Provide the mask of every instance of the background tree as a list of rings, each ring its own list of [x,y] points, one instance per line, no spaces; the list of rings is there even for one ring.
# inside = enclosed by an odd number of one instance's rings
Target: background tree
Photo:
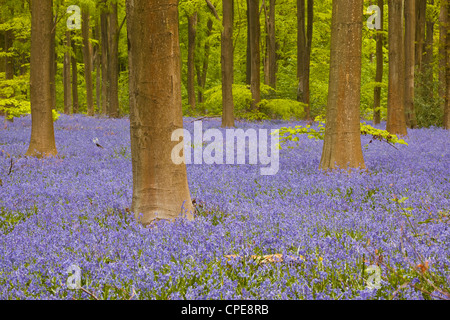
[[[364,168],[365,166],[361,148],[359,114],[360,102],[361,68],[362,26],[363,0],[333,0],[333,5],[331,35],[331,53],[328,101],[326,117],[326,125],[323,149],[320,165],[321,170],[333,169],[337,166],[344,169],[359,167]]]
[[[50,85],[50,73],[53,53],[51,41],[53,25],[52,0],[31,0],[31,54],[30,69],[31,73],[30,84],[30,97],[32,121],[32,126],[30,142],[26,155],[39,157],[43,156],[56,155],[57,153],[55,142],[52,113],[52,95]]]
[[[445,34],[445,43],[446,67],[446,92],[444,101],[444,127],[448,130],[450,130],[450,1],[443,1],[443,17],[442,22],[444,26]]]
[[[374,89],[374,106],[373,121],[374,125],[379,124],[381,121],[381,86],[383,78],[383,68],[384,62],[383,51],[384,29],[383,23],[384,17],[384,0],[378,0],[377,4],[380,9],[381,21],[381,29],[377,30],[376,37],[376,72],[375,81],[377,84]]]
[[[86,93],[87,109],[87,113],[89,117],[94,115],[93,87],[92,80],[92,47],[89,40],[90,38],[90,25],[89,27],[90,18],[89,7],[85,6],[82,10],[82,26],[83,48],[83,57],[85,77]]]
[[[415,60],[415,34],[416,28],[415,24],[416,10],[416,0],[405,1],[405,37],[404,41],[405,49],[405,99],[406,120],[408,127],[415,128],[417,125],[414,106],[414,92]]]
[[[304,111],[305,109],[305,117],[307,120],[311,119],[310,102],[310,63],[313,27],[313,0],[308,0],[307,5],[307,12],[306,14],[305,0],[297,0],[297,23],[298,27],[297,36],[297,75],[298,81],[297,100],[305,104]]]
[[[248,4],[249,18],[249,36],[250,46],[251,68],[251,80],[250,87],[252,95],[252,109],[256,111],[258,103],[261,101],[260,82],[260,64],[261,66],[260,58],[260,31],[259,8],[259,0],[249,0]]]
[[[234,107],[232,90],[233,80],[233,43],[232,39],[233,33],[233,0],[223,0],[223,29],[221,39],[221,48],[222,82],[222,103],[223,107],[222,118],[222,127],[234,127]]]
[[[63,71],[64,96],[64,114],[70,114],[72,104],[71,87],[71,72],[70,74],[71,68],[71,31],[67,30],[65,34],[66,35],[65,40],[66,51],[64,52]]]
[[[176,143],[171,141],[171,136],[174,131],[183,127],[181,100],[181,66],[178,32],[178,0],[136,0],[127,2],[129,58],[130,116],[130,125],[133,183],[132,211],[144,226],[157,219],[165,219],[172,220],[179,216],[183,207],[187,212],[187,218],[192,219],[193,208],[187,181],[186,166],[174,164],[171,158],[171,152]]]
[[[403,20],[404,4],[403,0],[388,0],[389,18],[389,70],[388,93],[388,104],[387,125],[386,129],[392,134],[399,135],[406,135],[407,133],[404,107],[405,69],[404,51]]]

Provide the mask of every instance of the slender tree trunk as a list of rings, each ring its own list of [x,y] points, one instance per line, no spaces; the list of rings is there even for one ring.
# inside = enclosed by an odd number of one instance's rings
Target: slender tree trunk
[[[447,112],[446,107],[447,104],[446,93],[447,86],[446,73],[447,58],[446,51],[446,39],[448,22],[447,19],[447,8],[445,4],[445,1],[441,1],[440,9],[439,22],[439,31],[440,35],[439,44],[439,95],[442,99],[441,108],[444,113],[443,123],[445,128],[447,122],[450,121],[450,112]]]
[[[276,75],[277,69],[276,42],[275,19],[275,0],[269,0],[269,13],[267,23],[267,36],[266,40],[267,44],[267,68],[268,72],[267,77],[267,83],[271,88],[276,89]]]
[[[223,0],[223,29],[221,37],[221,54],[222,76],[222,103],[223,107],[222,118],[222,127],[234,127],[234,106],[232,90],[233,78],[233,42],[232,38],[233,34],[233,8],[232,1],[228,0]]]
[[[110,96],[109,69],[110,71],[109,63],[110,59],[109,58],[109,52],[108,29],[109,31],[108,24],[108,15],[106,11],[102,11],[100,16],[101,22],[101,45],[102,51],[101,55],[102,81],[102,112],[104,115],[109,114]]]
[[[427,97],[429,97],[429,101],[433,100],[434,93],[433,90],[434,89],[433,82],[433,49],[434,27],[434,23],[433,19],[427,19],[426,24],[426,32],[425,49],[425,53],[423,59],[423,73],[422,77],[423,77],[425,83],[430,84],[427,87]],[[434,0],[430,0],[430,5],[434,5]]]
[[[377,31],[376,40],[376,64],[377,62],[376,71],[375,82],[380,83],[382,82],[383,74],[383,67],[384,63],[383,52],[383,45],[384,35],[383,37],[384,30],[383,26],[384,12],[384,0],[378,0],[378,5],[380,9],[381,17],[381,29]],[[381,88],[378,84],[374,89],[374,108],[373,121],[374,125],[381,123],[381,110],[380,112],[381,104]]]
[[[53,22],[53,11],[52,13],[52,20],[51,45],[51,49],[52,55],[51,53],[50,72],[50,83],[52,102],[52,109],[56,109],[56,82],[57,62],[57,57],[55,49],[56,47],[56,42],[55,38],[56,32],[56,21]],[[52,2],[52,6],[53,8],[53,4]]]
[[[14,58],[6,55],[5,60],[5,80],[13,80],[14,78]],[[12,30],[10,29],[5,31],[5,52],[9,52],[13,47],[14,38],[14,34]],[[7,118],[9,119],[4,119],[9,122],[13,122],[15,118]],[[15,94],[14,92],[7,98],[13,98]],[[13,105],[5,106],[8,107],[13,107]],[[7,112],[5,112],[5,117],[7,117]]]
[[[35,0],[31,2],[31,38],[30,61],[30,94],[32,125],[30,143],[26,155],[39,157],[56,155],[57,151],[55,143],[52,113],[52,96],[50,84],[51,79],[50,75],[53,51],[51,42],[53,25],[52,0],[40,0],[39,2]]]
[[[413,128],[417,127],[414,104],[414,86],[415,64],[415,18],[416,14],[415,5],[416,0],[407,0],[405,3],[405,39],[404,41],[405,49],[405,110],[406,120],[408,127]]]
[[[250,33],[250,27],[251,29],[250,22],[250,0],[246,0],[247,8],[246,12],[247,18],[247,38],[246,59],[246,84],[250,86],[251,84],[251,71],[252,73],[251,62],[252,62],[250,38],[251,38]]]
[[[423,73],[422,72],[422,64],[424,44],[425,38],[426,18],[426,14],[427,0],[416,0],[416,24],[415,43],[416,41],[415,50],[415,63],[417,67],[419,74]]]
[[[195,44],[196,38],[197,16],[197,11],[188,17],[188,58],[187,65],[188,69],[187,80],[188,102],[192,110],[195,110],[196,105],[195,90]]]
[[[387,130],[392,134],[399,135],[407,135],[407,133],[404,106],[405,70],[403,25],[403,15],[404,11],[403,0],[388,0],[389,16],[389,28],[388,32],[389,40],[389,69],[388,92]]]
[[[358,167],[365,168],[361,145],[360,134],[360,96],[361,74],[362,27],[363,5],[363,0],[333,0],[331,39],[330,69],[328,99],[326,118],[326,126],[322,156],[320,164],[320,168],[324,170],[332,169],[338,166],[342,169],[354,168]]]
[[[251,82],[250,87],[252,95],[252,110],[257,110],[259,102],[261,101],[260,84],[260,46],[259,48],[260,40],[260,32],[259,9],[259,0],[249,0],[249,16],[250,38],[251,65]]]
[[[117,3],[111,3],[111,10],[109,14],[109,50],[109,76],[110,92],[109,105],[110,109],[108,115],[111,117],[115,118],[119,117],[119,110],[118,87],[119,72],[118,53],[118,18]]]
[[[72,98],[73,108],[72,113],[76,114],[77,113],[79,112],[79,108],[78,89],[78,72],[77,65],[76,50],[76,46],[74,41],[72,41],[72,46],[73,54],[71,58],[72,70]]]
[[[71,31],[67,29],[66,33],[66,42],[65,40],[66,51],[64,54],[63,69],[63,73],[64,95],[64,114],[70,114],[70,110],[72,105],[71,86],[71,73],[70,75],[71,67],[70,69],[71,56],[70,52],[71,46]]]
[[[97,18],[96,21],[94,32],[94,38],[99,42],[95,45],[94,64],[96,72],[96,102],[97,112],[101,113],[101,51],[99,43],[100,43],[100,27],[99,18]]]
[[[441,10],[442,18],[441,22],[444,27],[445,35],[445,46],[444,48],[446,72],[445,79],[446,82],[445,85],[444,114],[444,128],[450,131],[450,2],[448,0],[442,4]],[[442,13],[442,7],[444,8]]]
[[[297,93],[297,100],[305,104],[304,110],[306,119],[311,120],[310,107],[310,60],[313,24],[313,0],[308,0],[307,4],[307,8],[305,8],[305,0],[297,0],[297,23],[298,27],[297,36],[297,76],[299,83]]]
[[[85,78],[86,90],[87,112],[88,116],[94,116],[93,88],[92,77],[92,64],[91,49],[91,45],[89,41],[89,33],[90,29],[89,25],[90,15],[88,9],[82,9],[82,25],[83,47],[83,55]]]
[[[170,140],[174,131],[183,127],[181,100],[181,64],[178,31],[178,0],[127,0],[127,17],[129,62],[130,110],[130,127],[133,181],[132,210],[139,221],[146,226],[153,221],[162,219],[173,220],[186,210],[188,219],[193,219],[193,208],[189,191],[185,163],[175,164],[171,158],[172,150],[178,143]]]
[[[210,49],[210,44],[208,39],[210,36],[212,32],[213,25],[213,21],[212,19],[208,19],[207,26],[207,30],[206,39],[207,39],[204,46],[204,56],[203,61],[202,68],[197,71],[198,94],[198,102],[203,104],[204,100],[204,95],[203,93],[205,88],[206,82],[207,73],[209,61]]]

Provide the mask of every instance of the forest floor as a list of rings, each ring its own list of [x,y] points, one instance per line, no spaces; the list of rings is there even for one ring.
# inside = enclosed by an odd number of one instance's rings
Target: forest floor
[[[31,132],[31,116],[21,117],[0,132],[0,299],[342,299],[431,299],[450,298],[450,132],[437,128],[408,130],[407,145],[391,146],[381,141],[370,142],[370,137],[361,136],[367,171],[325,173],[318,170],[323,142],[301,136],[297,142],[290,142],[280,150],[278,172],[273,175],[261,175],[260,165],[187,164],[190,191],[198,209],[193,222],[180,219],[173,223],[159,223],[156,228],[145,228],[136,223],[131,212],[132,181],[129,124],[129,119],[108,119],[61,115],[55,123],[55,134],[58,156],[41,160],[25,156]],[[236,122],[241,129],[268,129],[305,123],[299,122],[268,121],[259,123]],[[214,128],[221,130],[219,120],[203,119],[203,130]],[[68,288],[77,275],[70,275],[76,268],[81,282],[77,290]],[[193,133],[194,120],[185,118],[185,128]]]

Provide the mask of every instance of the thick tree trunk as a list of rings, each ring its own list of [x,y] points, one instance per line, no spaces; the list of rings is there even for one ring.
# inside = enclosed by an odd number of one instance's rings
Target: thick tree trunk
[[[91,49],[91,45],[89,41],[89,35],[90,31],[89,22],[90,18],[89,13],[90,12],[83,8],[82,15],[82,25],[83,47],[83,55],[85,78],[86,90],[87,112],[88,116],[94,116],[93,88],[92,77],[92,64]]]
[[[403,0],[388,0],[389,16],[389,28],[388,32],[389,38],[389,69],[388,92],[387,130],[392,134],[399,135],[407,135],[407,133],[404,106],[405,70],[403,25],[403,15],[404,11]]]
[[[304,110],[305,112],[305,119],[309,120],[311,119],[310,108],[310,60],[313,24],[313,0],[308,0],[307,5],[307,10],[305,7],[305,0],[297,0],[297,23],[298,27],[297,36],[297,77],[299,82],[297,92],[297,100],[305,104]]]
[[[101,88],[102,86],[102,113],[105,115],[109,113],[110,86],[109,81],[109,60],[110,62],[109,56],[108,25],[108,15],[106,11],[102,11],[100,16],[101,22],[101,46],[102,54],[101,52],[102,83]]]
[[[30,94],[32,125],[30,143],[26,155],[39,157],[56,155],[57,151],[55,143],[52,113],[52,95],[50,85],[51,76],[50,75],[53,51],[51,42],[53,25],[52,16],[52,0],[33,0],[31,3],[31,38],[30,61]]]
[[[232,39],[233,33],[233,10],[232,1],[228,0],[223,0],[223,30],[221,38],[221,54],[222,76],[222,103],[223,107],[222,116],[222,127],[234,127],[234,107],[232,90],[233,78],[233,43]]]
[[[414,87],[415,65],[415,33],[416,29],[415,24],[416,8],[415,4],[416,0],[407,0],[405,3],[405,38],[404,40],[405,50],[405,108],[406,122],[409,128],[413,128],[417,127],[414,104]]]
[[[76,50],[76,46],[74,41],[72,41],[72,46],[73,54],[71,58],[72,70],[72,98],[73,108],[72,113],[76,114],[77,113],[79,112],[79,108],[78,89],[78,72],[77,65]]]
[[[250,40],[251,66],[251,80],[250,87],[252,95],[252,110],[257,110],[259,102],[261,101],[260,84],[260,64],[261,66],[260,57],[260,32],[259,9],[259,0],[249,0],[249,18]]]
[[[127,20],[129,52],[130,119],[131,150],[132,154],[133,188],[132,209],[137,219],[145,226],[156,220],[163,219],[172,220],[187,212],[187,219],[193,219],[193,208],[189,191],[185,164],[174,164],[171,156],[172,150],[178,143],[171,140],[172,132],[183,127],[181,99],[181,65],[178,32],[178,0],[127,0]]]
[[[195,88],[195,48],[197,20],[197,12],[188,17],[188,56],[187,65],[188,69],[187,78],[188,103],[191,109],[195,110],[196,105]]]
[[[71,46],[71,31],[67,29],[66,34],[66,42],[65,40],[66,52],[64,53],[63,70],[63,74],[64,96],[64,114],[70,114],[70,110],[72,105],[71,86],[71,76],[70,72],[71,70],[70,66],[71,62],[71,56],[70,52]]]
[[[331,39],[330,69],[328,99],[326,118],[326,126],[323,149],[320,166],[324,170],[332,169],[338,166],[342,169],[354,168],[358,167],[365,168],[361,145],[360,134],[360,96],[361,74],[362,27],[363,5],[363,0],[333,0]]]
[[[380,9],[381,17],[381,29],[377,31],[376,40],[376,64],[377,62],[376,71],[375,82],[381,83],[383,76],[383,67],[384,63],[383,52],[383,42],[384,38],[383,34],[384,30],[383,26],[384,12],[384,0],[378,0],[378,5]],[[374,103],[373,124],[375,125],[381,123],[381,110],[380,112],[381,104],[381,87],[377,85],[374,89]]]

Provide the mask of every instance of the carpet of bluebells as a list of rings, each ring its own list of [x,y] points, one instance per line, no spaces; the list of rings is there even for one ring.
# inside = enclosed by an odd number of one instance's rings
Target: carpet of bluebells
[[[44,159],[25,157],[31,131],[31,116],[21,117],[0,130],[0,299],[438,299],[448,297],[450,279],[450,132],[437,128],[408,130],[407,145],[392,145],[361,136],[367,170],[321,172],[319,168],[323,142],[301,136],[297,142],[290,142],[280,150],[280,171],[274,176],[261,176],[258,165],[224,165],[188,164],[187,168],[190,190],[197,209],[194,221],[179,219],[172,223],[162,222],[148,229],[138,225],[130,212],[132,189],[129,120],[93,118],[62,115],[55,123],[55,134],[58,156]],[[271,121],[258,123],[237,122],[238,128],[276,128],[299,125],[304,122]],[[81,270],[81,289],[68,289],[68,267],[76,264]],[[263,262],[245,257],[253,255],[263,256],[281,253],[282,261]],[[380,287],[373,287],[374,275],[366,269],[370,266],[378,266],[381,274]],[[220,127],[220,119],[203,119],[203,130]],[[184,118],[185,128],[193,132],[193,118]]]

